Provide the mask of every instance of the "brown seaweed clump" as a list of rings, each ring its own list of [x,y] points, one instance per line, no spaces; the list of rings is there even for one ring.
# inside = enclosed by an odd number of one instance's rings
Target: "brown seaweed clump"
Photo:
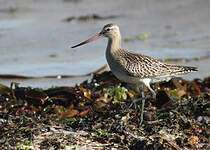
[[[187,81],[181,78],[158,84],[154,84],[153,87],[157,93],[156,99],[148,99],[146,102],[143,126],[139,126],[141,111],[140,107],[141,103],[133,105],[131,105],[132,101],[140,96],[139,91],[129,85],[122,83],[113,76],[111,72],[104,72],[100,74],[95,74],[90,82],[86,81],[74,87],[53,87],[46,90],[38,88],[22,87],[15,83],[11,83],[11,88],[0,84],[0,149],[71,149],[80,149],[84,148],[89,149],[109,149],[113,148],[120,149],[170,149],[174,150],[189,149],[209,149],[209,122],[210,77],[203,79],[196,79],[192,81]],[[146,88],[142,90],[149,96],[149,92]]]

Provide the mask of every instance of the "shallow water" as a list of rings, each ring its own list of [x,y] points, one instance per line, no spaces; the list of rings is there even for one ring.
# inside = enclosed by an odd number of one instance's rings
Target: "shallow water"
[[[82,41],[99,32],[104,25],[111,22],[116,23],[120,26],[123,39],[122,45],[126,49],[161,59],[168,58],[194,58],[210,56],[210,21],[209,17],[210,11],[210,1],[202,0],[185,0],[171,1],[159,0],[158,2],[154,0],[145,0],[141,1],[135,0],[130,1],[124,0],[119,0],[117,3],[111,0],[103,1],[90,0],[72,1],[50,0],[40,1],[28,0],[10,1],[0,0],[0,74],[11,74],[40,77],[54,75],[79,75],[88,73],[94,71],[107,63],[104,57],[107,39],[99,40],[73,50],[69,47]],[[45,87],[49,87],[53,85],[73,85],[87,79],[79,77],[70,79],[46,79],[18,80],[0,79],[0,83],[8,84],[12,81],[20,82],[23,86]],[[175,62],[173,63],[184,65],[190,65],[199,67],[199,72],[185,76],[186,79],[202,78],[210,75],[209,59],[204,60],[186,62]],[[76,20],[69,22],[63,20],[69,17],[75,17],[84,16],[91,14],[96,14],[100,16],[108,16],[113,15],[118,17],[112,19],[89,21],[84,22]],[[136,36],[142,35],[144,32],[149,36],[146,40],[137,40]],[[129,42],[124,42],[125,38],[134,39]]]

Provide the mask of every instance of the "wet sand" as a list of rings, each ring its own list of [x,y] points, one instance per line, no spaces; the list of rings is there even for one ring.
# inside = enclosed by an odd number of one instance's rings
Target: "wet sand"
[[[154,0],[146,0],[142,1],[134,0],[133,1],[121,0],[117,3],[110,0],[105,1],[87,0],[75,1],[47,0],[43,1],[39,0],[28,0],[10,1],[0,0],[0,59],[0,74],[12,74],[38,77],[54,75],[79,75],[88,73],[94,71],[107,63],[104,54],[107,40],[103,39],[76,49],[71,49],[70,46],[82,41],[99,32],[104,25],[111,22],[116,23],[120,26],[123,39],[129,38],[134,40],[127,42],[122,42],[124,48],[160,59],[169,58],[189,58],[210,57],[210,22],[209,18],[210,10],[210,1],[204,0],[185,0],[171,1],[159,0],[158,2]],[[40,87],[46,88],[51,86],[72,85],[79,83],[88,78],[88,77],[83,78],[55,79],[38,79],[26,80],[0,79],[0,83],[8,85],[13,81],[18,82],[25,86]],[[170,62],[176,64],[198,66],[199,72],[186,76],[185,79],[202,78],[210,75],[209,59],[204,60],[186,62]],[[73,20],[70,22],[63,21],[69,17],[79,17],[92,14],[96,14],[100,16],[116,16],[116,18],[102,20],[88,21],[83,21]],[[137,40],[136,36],[142,35],[144,32],[149,36],[146,40]]]

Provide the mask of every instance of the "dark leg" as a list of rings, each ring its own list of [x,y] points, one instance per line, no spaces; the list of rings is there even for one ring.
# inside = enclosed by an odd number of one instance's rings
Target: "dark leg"
[[[141,115],[141,119],[140,117],[141,121],[140,119],[140,126],[142,124],[143,120],[144,107],[145,103],[145,99],[147,99],[151,98],[151,96],[146,96],[146,98],[143,94],[141,95],[145,97],[142,97],[142,102]],[[145,83],[146,87],[151,91],[152,95],[152,98],[155,98],[156,96],[156,94],[152,88],[151,88],[149,83],[147,83],[149,84]]]
[[[145,96],[144,92],[143,91],[143,86],[145,85],[141,84],[139,87],[139,88],[141,92],[141,98],[136,99],[132,101],[131,105],[128,107],[132,107],[133,103],[135,106],[138,101],[142,101],[141,111],[140,122],[140,126],[142,124],[143,120],[143,114],[144,110],[145,100],[151,97],[152,96]]]
[[[145,96],[143,90],[141,90],[141,98],[134,100],[130,106],[130,107],[134,104],[135,106],[136,102],[141,101],[142,101],[141,113],[140,120],[140,126],[142,124],[143,120],[143,116],[144,110],[145,100],[151,98],[151,96]],[[156,97],[156,93],[154,91],[150,86],[150,83],[148,82],[144,82],[145,86],[150,90],[152,94],[152,98],[155,98]],[[140,84],[142,85],[138,88],[143,89],[143,84]]]

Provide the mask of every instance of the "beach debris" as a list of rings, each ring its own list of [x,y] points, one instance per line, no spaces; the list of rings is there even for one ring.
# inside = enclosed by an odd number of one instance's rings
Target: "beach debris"
[[[153,87],[157,93],[156,99],[148,99],[145,104],[144,123],[139,126],[141,112],[140,105],[137,104],[136,107],[129,107],[133,100],[140,97],[140,93],[133,90],[127,84],[120,82],[109,70],[101,73],[94,73],[91,81],[86,81],[73,87],[53,87],[46,89],[27,87],[22,87],[17,83],[12,83],[10,87],[5,86],[0,84],[0,149],[4,149],[4,147],[16,148],[16,147],[29,149],[35,147],[39,149],[46,149],[55,148],[62,149],[83,147],[88,145],[90,149],[134,149],[138,148],[153,149],[208,149],[209,137],[209,120],[210,78],[200,79],[196,79],[192,81],[187,81],[181,78],[158,84],[154,84]],[[145,87],[142,90],[149,95],[150,93]]]
[[[113,15],[107,16],[101,16],[97,14],[90,14],[88,15],[76,17],[72,16],[74,17],[69,17],[63,20],[63,21],[68,22],[70,22],[74,20],[84,22],[91,21],[104,20],[109,19],[113,19],[117,17],[118,16]]]

